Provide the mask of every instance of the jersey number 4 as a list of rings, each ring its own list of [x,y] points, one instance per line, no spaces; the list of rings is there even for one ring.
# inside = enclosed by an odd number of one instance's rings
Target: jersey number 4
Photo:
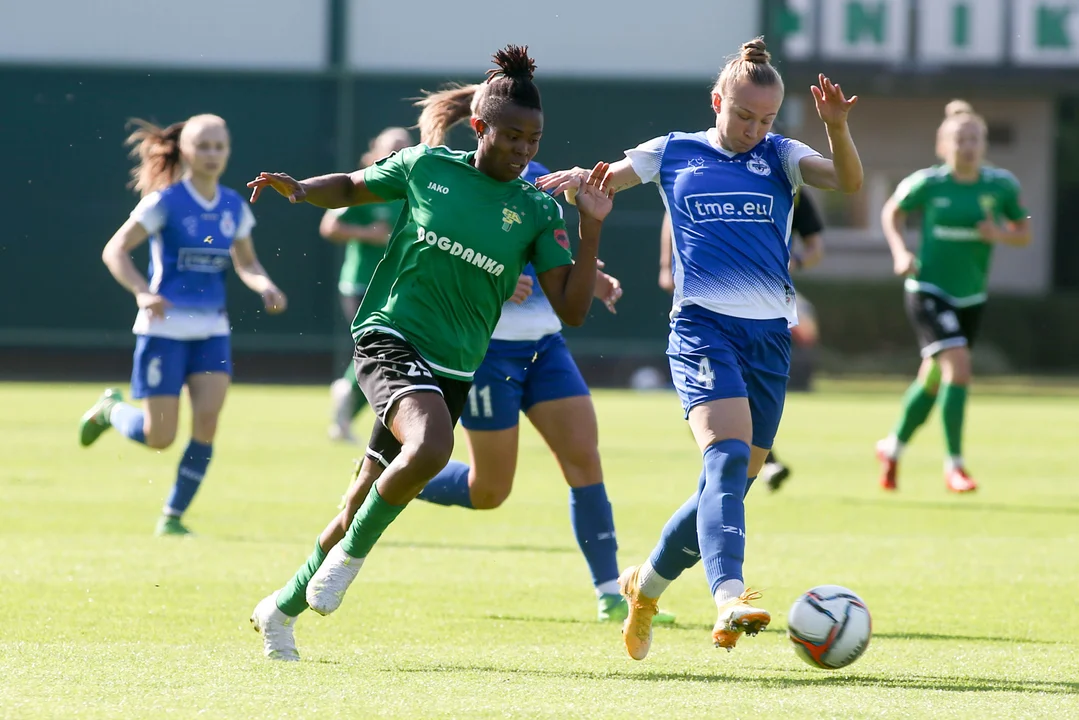
[[[711,367],[708,357],[702,357],[698,365],[698,369],[696,379],[697,384],[705,389],[710,390],[714,389],[715,379],[715,374]]]

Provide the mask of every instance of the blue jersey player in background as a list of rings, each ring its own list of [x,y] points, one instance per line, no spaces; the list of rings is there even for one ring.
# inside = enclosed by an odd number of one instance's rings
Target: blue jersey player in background
[[[822,75],[813,93],[819,116],[826,126],[833,159],[827,160],[804,144],[770,132],[785,92],[761,37],[748,43],[724,67],[711,94],[717,125],[703,133],[669,133],[626,152],[627,158],[608,167],[603,187],[621,190],[643,183],[656,183],[672,220],[674,293],[668,352],[673,379],[704,462],[696,493],[669,520],[648,562],[626,570],[620,578],[621,591],[630,601],[630,613],[622,629],[627,653],[637,661],[647,656],[658,596],[680,573],[701,559],[719,615],[711,636],[716,647],[733,648],[743,633],[756,634],[771,622],[768,612],[749,604],[760,595],[745,588],[742,571],[745,543],[744,497],[764,462],[780,422],[790,364],[790,326],[797,323],[794,291],[788,269],[794,192],[803,184],[852,193],[861,186],[864,173],[847,125],[847,115],[857,98],[846,99],[839,87]],[[576,168],[540,178],[539,186],[558,193],[578,184],[587,171]]]
[[[275,286],[257,259],[250,234],[256,222],[244,197],[217,184],[230,156],[230,137],[224,120],[214,115],[198,115],[163,129],[142,121],[127,141],[139,163],[133,171],[133,186],[143,198],[107,244],[101,257],[117,282],[134,295],[139,309],[132,331],[137,335],[130,389],[134,398],[143,400],[142,409],[123,402],[120,391],[109,388],[80,421],[80,444],[89,447],[111,426],[131,440],[157,450],[169,448],[177,433],[180,392],[186,383],[192,408],[191,440],[183,454],[174,485],[155,530],[160,535],[184,535],[190,533],[180,520],[198,489],[209,465],[218,419],[231,379],[230,327],[225,298],[226,271],[231,264],[244,284],[262,296],[267,313],[284,312],[287,297]],[[149,277],[144,277],[132,262],[130,251],[150,240]]]
[[[570,516],[576,539],[588,565],[598,600],[598,620],[622,622],[628,614],[628,603],[619,592],[617,550],[613,513],[603,480],[596,416],[589,391],[561,335],[561,323],[541,288],[530,264],[521,276],[514,297],[505,304],[482,365],[477,370],[461,422],[466,430],[471,463],[453,461],[425,486],[418,498],[432,503],[475,509],[495,509],[509,497],[517,465],[520,412],[524,412],[556,457],[570,491]],[[442,144],[451,126],[470,117],[484,85],[465,85],[430,94],[418,103],[423,109],[419,123],[422,142],[434,146]],[[612,311],[622,292],[616,279],[599,271],[595,294]],[[529,183],[548,170],[532,160],[521,174]],[[656,622],[673,622],[674,616],[662,612]]]

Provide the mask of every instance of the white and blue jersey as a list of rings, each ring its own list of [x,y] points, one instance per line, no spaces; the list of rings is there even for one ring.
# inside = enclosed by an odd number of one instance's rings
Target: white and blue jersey
[[[562,324],[542,289],[533,266],[529,264],[521,271],[533,279],[532,294],[521,304],[505,302],[484,360],[474,376],[473,385],[461,421],[466,429],[484,431],[507,429],[518,425],[520,411],[528,411],[535,403],[590,394],[561,334]],[[533,160],[520,177],[532,183],[549,170]]]
[[[753,417],[753,445],[770,448],[781,417],[789,366],[790,326],[797,323],[794,287],[788,271],[794,193],[802,183],[800,160],[819,154],[800,142],[771,133],[748,153],[734,153],[721,148],[714,129],[696,133],[676,132],[651,140],[625,153],[642,183],[655,182],[672,220],[674,295],[668,351],[673,378],[686,413],[697,404],[732,397],[748,397]]]
[[[226,309],[226,273],[231,264],[230,250],[234,239],[250,237],[255,220],[244,198],[232,189],[218,187],[215,198],[207,200],[185,179],[142,199],[129,216],[149,233],[150,258],[148,272],[150,291],[164,297],[170,304],[163,318],[151,318],[148,311],[140,310],[133,327],[137,339],[132,381],[133,396],[138,398],[153,395],[178,395],[188,375],[198,372],[231,372],[230,327]]]

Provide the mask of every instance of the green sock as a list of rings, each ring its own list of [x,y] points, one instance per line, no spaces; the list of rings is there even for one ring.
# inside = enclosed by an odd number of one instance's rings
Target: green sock
[[[960,457],[962,453],[962,433],[967,395],[967,387],[963,385],[944,384],[941,392],[942,408],[942,417],[944,426],[947,451],[950,457]]]
[[[367,497],[355,516],[341,544],[342,549],[353,558],[365,558],[386,529],[404,509],[405,505],[391,505],[382,499],[376,487],[372,487]]]
[[[899,441],[904,444],[908,442],[916,431],[927,419],[936,401],[937,396],[929,393],[920,380],[915,380],[905,393],[903,400],[902,414],[893,432]]]
[[[315,550],[305,563],[280,592],[276,602],[278,609],[288,616],[295,617],[309,608],[306,598],[306,589],[309,582],[324,560],[326,555],[316,540]]]

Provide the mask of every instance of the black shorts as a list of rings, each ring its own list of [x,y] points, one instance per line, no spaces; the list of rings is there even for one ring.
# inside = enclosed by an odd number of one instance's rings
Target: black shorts
[[[401,451],[401,445],[386,424],[387,416],[399,398],[417,392],[435,392],[443,397],[454,426],[460,420],[472,383],[436,375],[411,344],[400,337],[383,332],[373,331],[360,337],[355,344],[355,372],[360,387],[377,416],[367,450],[366,455],[386,468]]]
[[[959,308],[939,297],[925,292],[906,292],[904,301],[908,317],[915,331],[923,358],[933,357],[945,349],[964,346],[973,348],[979,327],[985,303]]]

